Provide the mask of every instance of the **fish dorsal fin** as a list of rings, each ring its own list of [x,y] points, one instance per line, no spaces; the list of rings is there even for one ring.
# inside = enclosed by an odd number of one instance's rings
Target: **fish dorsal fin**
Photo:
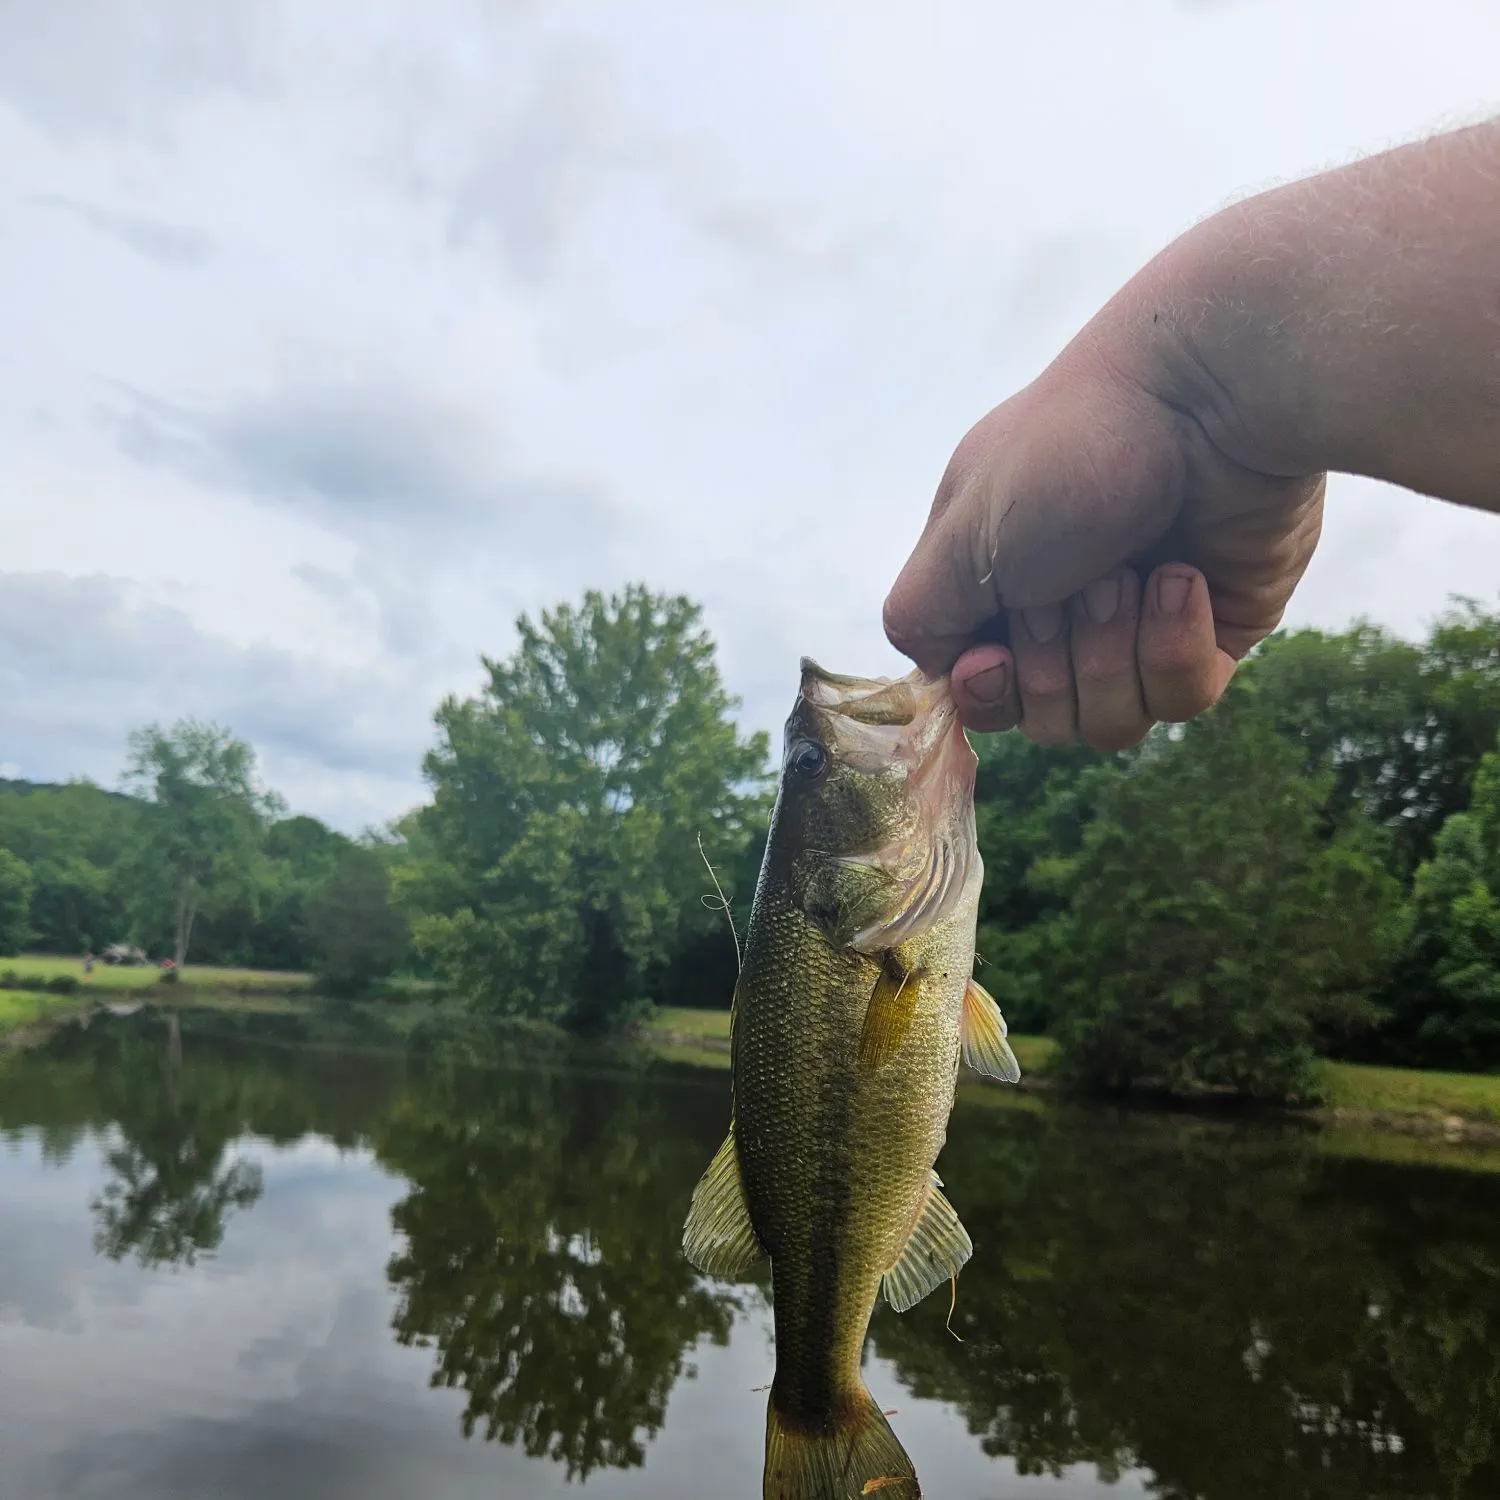
[[[906,1311],[943,1283],[954,1278],[972,1254],[972,1243],[956,1212],[941,1190],[935,1170],[931,1175],[927,1195],[913,1229],[899,1258],[884,1275],[882,1285],[888,1303],[898,1312]]]
[[[965,991],[961,1025],[962,1057],[965,1064],[980,1074],[1013,1084],[1019,1082],[1021,1075],[1019,1064],[1007,1040],[1008,1030],[1002,1015],[992,996],[971,977]]]
[[[690,1263],[705,1274],[728,1278],[742,1274],[765,1254],[751,1223],[739,1167],[734,1129],[732,1123],[730,1131],[694,1190],[684,1233],[683,1250]]]
[[[909,1033],[920,993],[919,974],[906,969],[892,952],[882,956],[880,972],[868,1005],[859,1043],[858,1064],[862,1070],[874,1071],[888,1063],[899,1053]]]

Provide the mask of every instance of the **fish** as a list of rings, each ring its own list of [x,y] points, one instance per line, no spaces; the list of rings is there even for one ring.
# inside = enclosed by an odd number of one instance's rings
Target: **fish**
[[[956,1277],[974,1248],[935,1171],[953,1105],[960,1061],[991,1077],[1015,1083],[1021,1076],[999,1008],[972,976],[982,866],[972,803],[978,761],[958,719],[947,678],[866,678],[833,674],[804,657],[798,696],[785,726],[782,768],[731,1009],[732,1109],[729,1132],[694,1190],[682,1242],[687,1259],[702,1273],[733,1280],[769,1257],[776,1360],[766,1416],[763,1500],[836,1500],[878,1494],[885,1500],[912,1500],[922,1494],[913,1464],[861,1377],[864,1338],[879,1295],[901,1312]]]

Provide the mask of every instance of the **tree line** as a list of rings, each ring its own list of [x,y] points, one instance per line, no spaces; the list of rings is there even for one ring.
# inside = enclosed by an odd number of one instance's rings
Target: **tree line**
[[[1089,1087],[1298,1097],[1311,1089],[1319,1055],[1461,1069],[1500,1065],[1500,616],[1460,600],[1416,643],[1364,622],[1339,633],[1304,630],[1273,636],[1244,664],[1219,709],[1188,726],[1159,729],[1130,753],[1040,749],[1014,734],[980,740],[976,810],[987,871],[979,925],[980,972],[1015,1030],[1056,1036],[1063,1070]],[[211,725],[142,730],[132,741],[126,797],[86,786],[14,788],[0,802],[0,936],[62,951],[126,930],[180,956],[330,971],[350,989],[395,969],[421,967],[485,1013],[552,1019],[577,1032],[621,1028],[656,1004],[729,1005],[736,952],[709,870],[744,930],[774,787],[767,736],[741,732],[697,604],[635,586],[521,618],[511,656],[484,659],[481,691],[441,703],[424,769],[431,800],[358,843],[299,816],[259,786],[250,749]]]
[[[286,816],[283,800],[260,785],[253,748],[218,726],[185,720],[169,728],[149,724],[131,735],[122,791],[109,791],[84,781],[55,785],[0,780],[0,956],[24,950],[76,955],[117,946],[139,949],[154,961],[170,960],[175,974],[188,961],[314,973],[330,992],[357,993],[410,960],[407,918],[390,903],[389,841],[372,835],[357,842],[306,815]]]

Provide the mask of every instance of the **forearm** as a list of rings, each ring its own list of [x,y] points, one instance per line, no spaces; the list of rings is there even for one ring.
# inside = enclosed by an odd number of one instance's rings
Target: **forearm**
[[[1393,151],[1253,198],[1205,221],[1170,247],[1122,294],[1130,322],[1162,353],[1172,391],[1226,455],[1253,469],[1285,475],[1339,471],[1370,475],[1461,503],[1500,510],[1500,120]]]

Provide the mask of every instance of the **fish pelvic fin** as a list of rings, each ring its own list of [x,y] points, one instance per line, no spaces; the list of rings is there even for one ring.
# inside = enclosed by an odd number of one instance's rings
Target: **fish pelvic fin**
[[[887,1302],[898,1312],[903,1312],[915,1305],[940,1285],[954,1279],[973,1252],[972,1242],[953,1207],[941,1190],[937,1174],[932,1172],[927,1195],[902,1253],[883,1277],[882,1286]]]
[[[900,1052],[910,1030],[919,996],[919,973],[906,970],[891,952],[882,958],[880,972],[868,1005],[859,1043],[858,1064],[862,1070],[873,1071],[890,1061]]]
[[[728,1279],[743,1274],[765,1254],[752,1226],[740,1171],[733,1123],[731,1129],[694,1190],[684,1232],[683,1247],[687,1259],[699,1272]]]
[[[763,1500],[863,1500],[871,1495],[883,1500],[920,1500],[921,1490],[911,1461],[870,1392],[861,1387],[845,1412],[814,1429],[777,1410],[774,1387],[767,1413]]]
[[[962,1057],[965,1064],[980,1074],[1012,1084],[1018,1083],[1021,1076],[1020,1066],[1007,1040],[1008,1029],[996,1002],[978,982],[970,978],[964,997],[961,1026]]]

